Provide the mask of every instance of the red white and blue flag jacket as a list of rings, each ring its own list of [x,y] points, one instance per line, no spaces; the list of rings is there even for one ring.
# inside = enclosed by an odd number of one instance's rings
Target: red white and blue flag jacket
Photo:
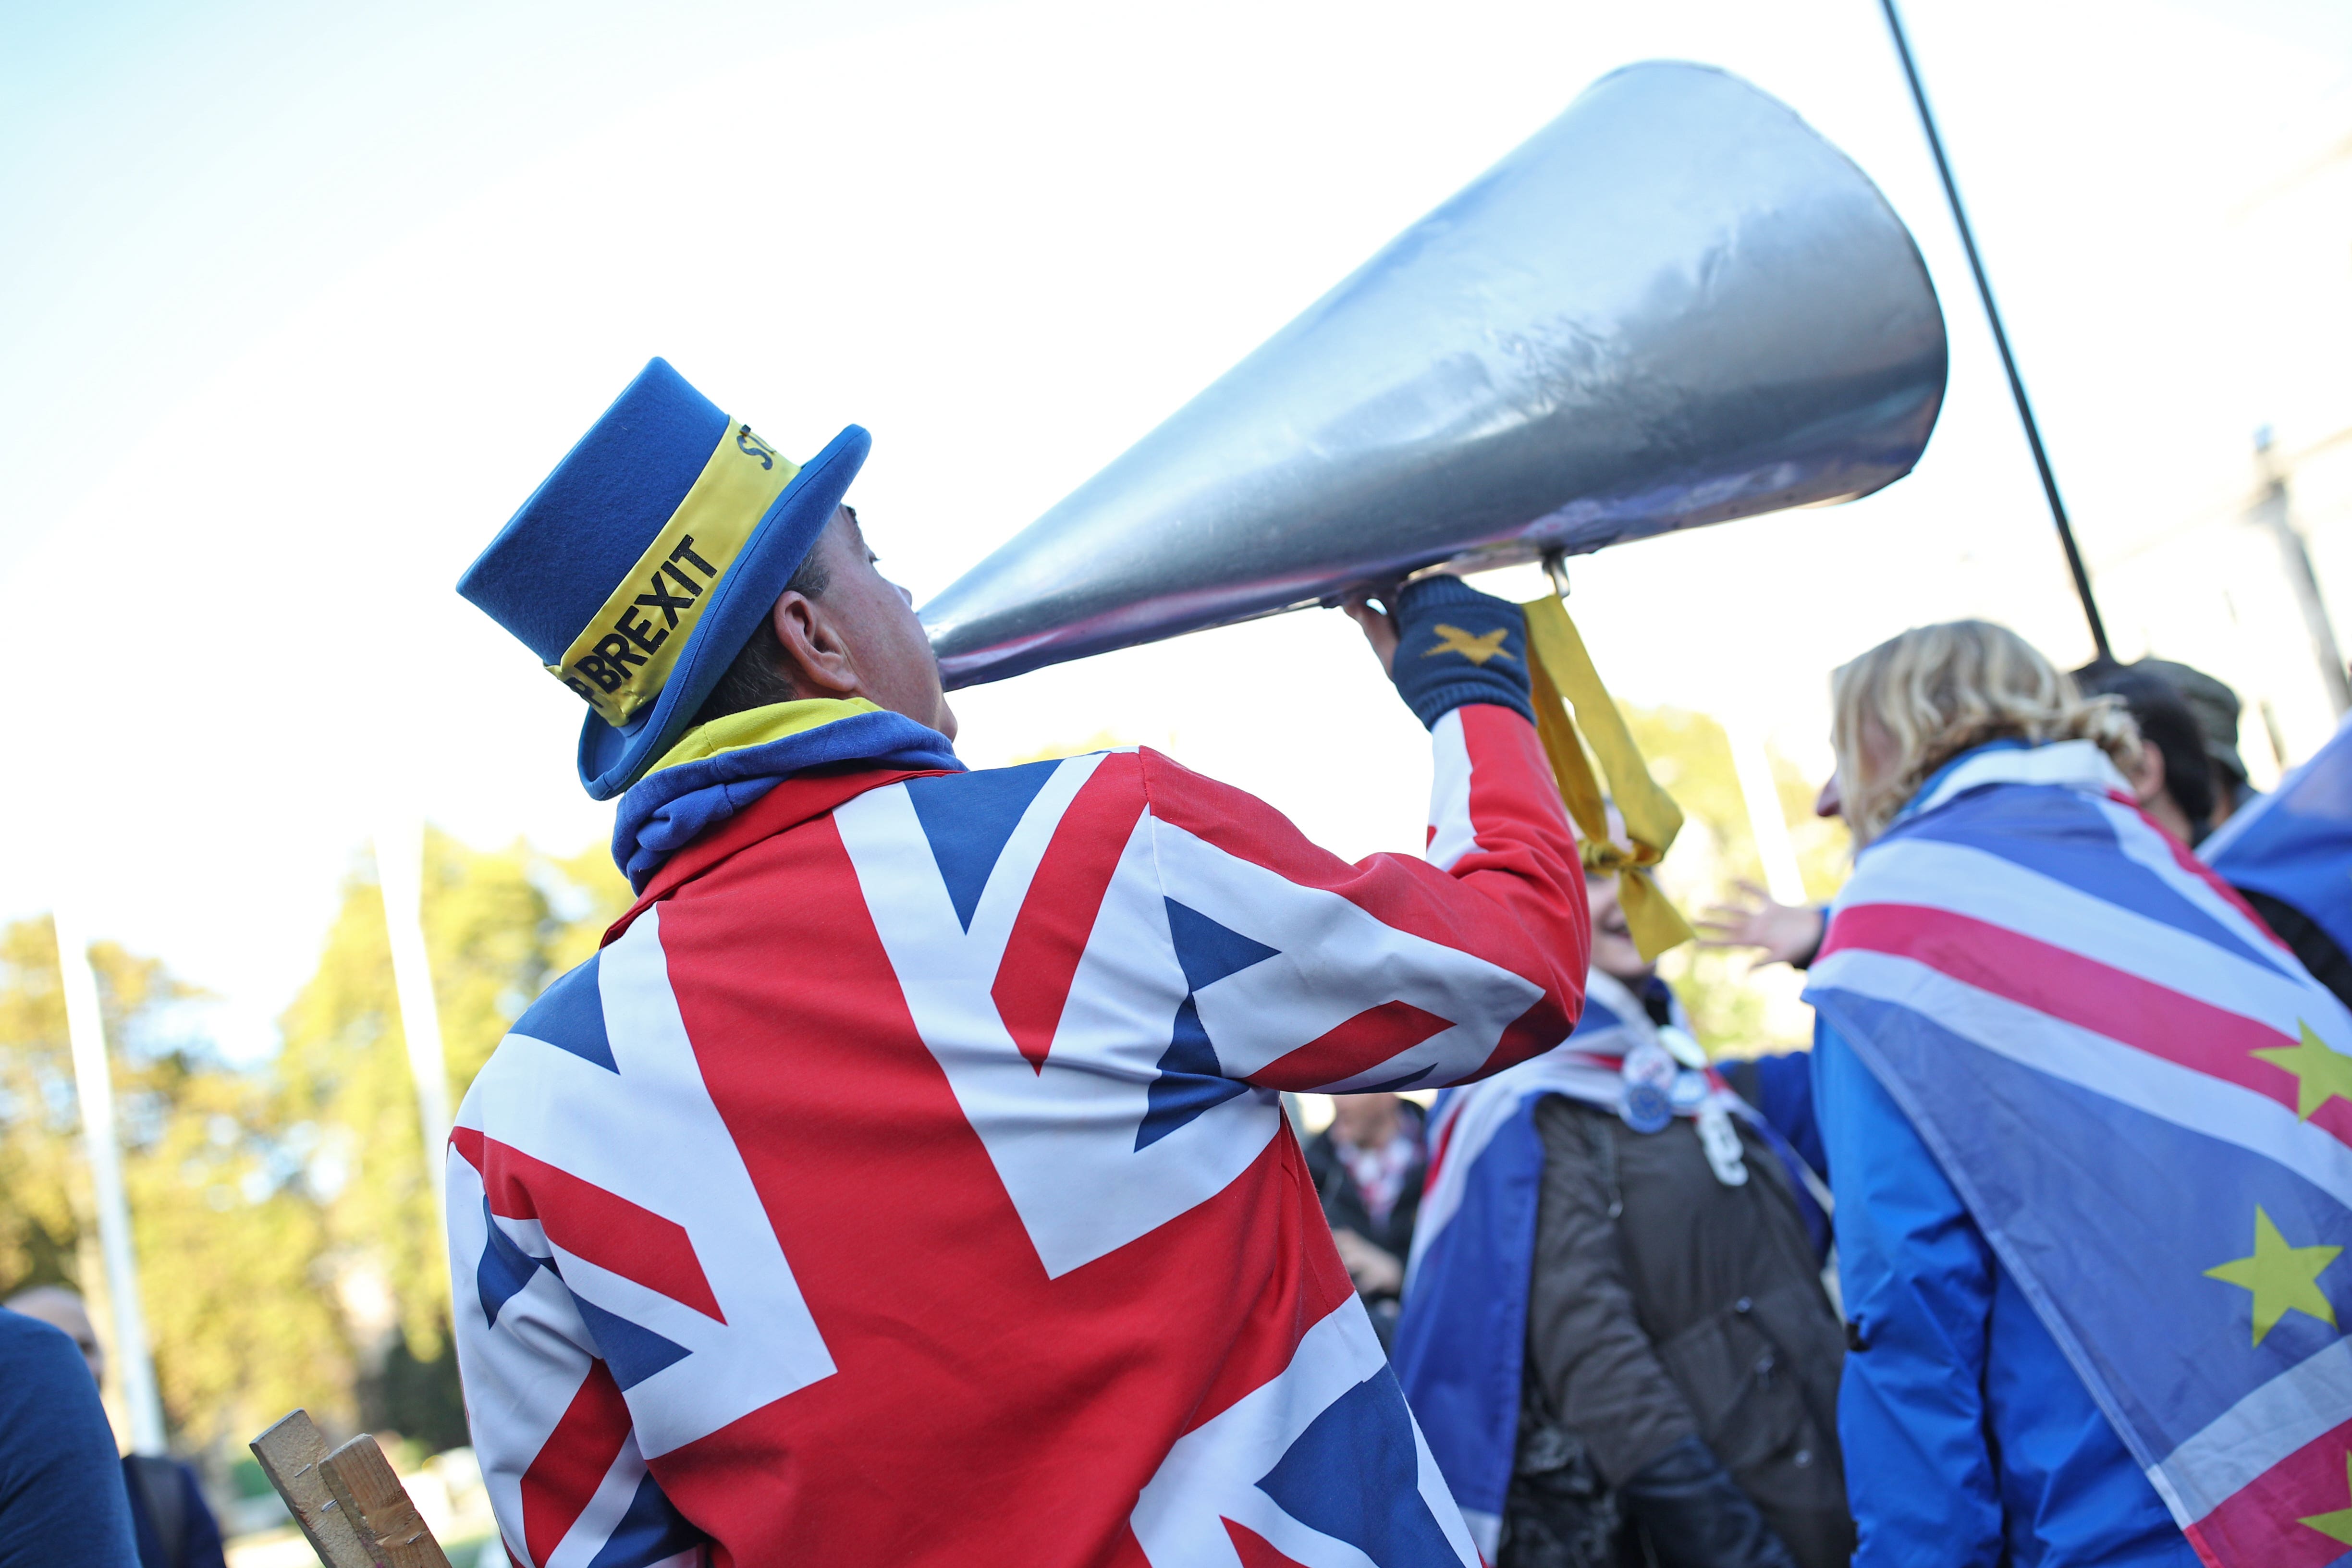
[[[889,769],[798,773],[667,860],[593,961],[555,982],[516,1024],[465,1098],[447,1169],[457,1335],[473,1434],[509,1555],[527,1568],[635,1568],[647,1564],[1115,1564],[1416,1568],[1477,1559],[1337,1255],[1276,1091],[1436,1087],[1500,1070],[1559,1041],[1577,1020],[1589,945],[1577,849],[1532,725],[1512,708],[1482,703],[1439,719],[1430,855],[1343,861],[1315,847],[1270,806],[1141,750],[962,773]]]

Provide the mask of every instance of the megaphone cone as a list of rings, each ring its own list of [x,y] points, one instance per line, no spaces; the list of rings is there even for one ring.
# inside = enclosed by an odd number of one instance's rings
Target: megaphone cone
[[[926,605],[921,613],[950,687],[1308,604],[1465,554],[1501,563],[1556,549],[1582,553],[1661,531],[1866,494],[1907,473],[1925,446],[1943,398],[1948,349],[1937,298],[1911,237],[1868,178],[1780,102],[1726,72],[1661,61],[1624,68],[1599,80],[1549,126],[1388,247],[1141,441]]]

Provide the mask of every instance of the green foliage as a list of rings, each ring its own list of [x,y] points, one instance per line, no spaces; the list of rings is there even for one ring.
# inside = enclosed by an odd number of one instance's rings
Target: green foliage
[[[1735,895],[1738,881],[1762,883],[1764,873],[1728,741],[1720,724],[1702,713],[1664,708],[1625,710],[1629,724],[1654,777],[1682,806],[1685,826],[1661,867],[1660,882],[1688,919]],[[1798,979],[1783,967],[1750,973],[1752,954],[1739,950],[1710,950],[1691,944],[1664,955],[1659,970],[1681,996],[1703,1041],[1717,1054],[1747,1055],[1802,1046],[1808,1038],[1805,1012],[1793,1002]],[[1785,758],[1770,758],[1783,818],[1788,823],[1809,898],[1825,901],[1843,882],[1850,858],[1850,843],[1842,822],[1816,818],[1811,810],[1816,788]]]
[[[45,919],[15,922],[0,932],[0,1278],[12,1290],[24,1285],[72,1282],[76,1272],[75,1251],[88,1209],[88,1186],[76,1152],[79,1125],[53,928]]]
[[[335,1429],[366,1417],[437,1447],[465,1440],[447,1338],[448,1279],[392,977],[382,902],[369,867],[348,877],[315,972],[282,1017],[283,1051],[254,1069],[233,1069],[184,1033],[190,991],[159,963],[102,942],[93,947],[123,1129],[125,1179],[142,1272],[142,1295],[168,1420],[184,1446],[242,1441],[297,1405]],[[522,846],[480,852],[435,832],[427,835],[424,911],[454,1103],[511,1022],[551,977],[584,960],[630,894],[600,849],[556,861]],[[0,929],[0,1291],[54,1281],[101,1296],[53,931],[41,919]]]
[[[276,1182],[271,1098],[265,1079],[223,1068],[194,1044],[171,1038],[176,1006],[194,995],[159,963],[103,942],[92,947],[122,1125],[124,1173],[159,1383],[168,1413],[184,1436],[200,1444],[268,1412],[248,1433],[310,1394],[323,1368],[330,1386],[350,1360],[336,1322],[320,1304],[309,1267],[318,1254],[316,1214]],[[9,1291],[49,1282],[80,1289],[102,1305],[104,1283],[95,1266],[89,1175],[84,1163],[54,932],[47,919],[15,922],[0,937],[0,1277]]]
[[[313,975],[280,1021],[285,1047],[276,1066],[284,1123],[308,1129],[323,1156],[310,1184],[324,1228],[325,1261],[363,1339],[379,1334],[378,1302],[400,1331],[399,1361],[386,1363],[387,1416],[400,1418],[398,1389],[414,1390],[415,1414],[437,1423],[447,1401],[416,1369],[436,1366],[455,1380],[443,1343],[449,1310],[448,1274],[394,987],[382,900],[373,876],[352,873]],[[440,833],[427,832],[423,913],[454,1105],[515,1018],[552,978],[591,954],[604,925],[626,905],[627,889],[600,849],[558,863],[519,843],[502,851],[477,851]]]
[[[325,1235],[322,1217],[299,1187],[284,1183],[285,1155],[271,1087],[265,1075],[233,1071],[188,1054],[175,1053],[144,1070],[151,1089],[169,1110],[158,1118],[155,1140],[126,1163],[125,1183],[140,1260],[141,1294],[167,1416],[184,1439],[201,1447],[225,1437],[239,1444],[298,1405],[310,1406],[317,1418],[348,1422],[354,1350],[320,1269]],[[117,1084],[129,1078],[117,1053]]]
[[[328,1247],[340,1269],[365,1268],[388,1290],[407,1347],[419,1360],[434,1360],[448,1310],[447,1272],[394,986],[381,896],[372,876],[350,875],[314,974],[280,1020],[284,1046],[277,1072],[286,1125],[312,1127],[328,1157],[315,1186]],[[525,850],[481,854],[436,832],[426,837],[424,917],[452,1092],[460,1095],[509,1025],[551,976],[545,946],[556,921]]]

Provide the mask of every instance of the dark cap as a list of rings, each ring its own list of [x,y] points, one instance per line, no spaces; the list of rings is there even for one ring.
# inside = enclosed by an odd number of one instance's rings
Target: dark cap
[[[2173,686],[2195,717],[2203,734],[2208,756],[2239,785],[2246,784],[2248,774],[2238,752],[2237,740],[2242,703],[2234,689],[2217,679],[2185,664],[2150,658],[2137,661],[2131,668],[2156,674]]]

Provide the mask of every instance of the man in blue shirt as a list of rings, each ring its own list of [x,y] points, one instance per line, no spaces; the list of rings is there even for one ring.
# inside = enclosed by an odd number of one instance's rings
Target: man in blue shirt
[[[74,1341],[57,1329],[11,1311],[0,1310],[0,1568],[131,1568],[137,1563],[126,1495],[109,1424]]]
[[[121,1474],[127,1494],[139,1568],[226,1568],[221,1533],[191,1468],[168,1457],[131,1454],[121,1459]],[[80,1295],[58,1286],[40,1286],[18,1293],[5,1303],[8,1310],[47,1323],[67,1334],[82,1352],[92,1384],[103,1385],[104,1352]]]

